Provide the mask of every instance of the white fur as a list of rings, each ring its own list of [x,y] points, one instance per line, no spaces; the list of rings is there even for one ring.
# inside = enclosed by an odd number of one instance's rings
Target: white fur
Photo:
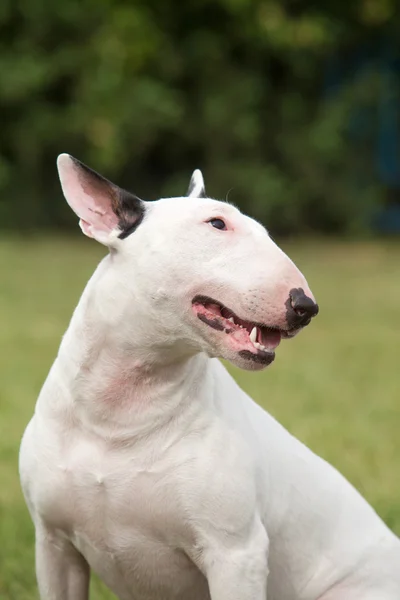
[[[121,600],[311,600],[400,600],[400,543],[354,488],[333,468],[290,435],[239,388],[215,355],[249,368],[228,343],[229,335],[213,330],[194,316],[190,300],[198,293],[217,298],[243,319],[267,323],[285,324],[285,300],[291,287],[301,287],[312,296],[303,275],[272,241],[263,227],[226,203],[192,197],[160,200],[146,205],[146,215],[136,231],[122,241],[114,227],[103,239],[113,250],[102,262],[86,287],[37,402],[35,413],[24,434],[20,456],[20,473],[24,493],[36,530],[36,568],[41,600],[87,600],[89,572],[92,568]],[[80,186],[72,179],[64,189],[71,206]],[[226,219],[229,231],[218,231],[206,221],[216,217]]]

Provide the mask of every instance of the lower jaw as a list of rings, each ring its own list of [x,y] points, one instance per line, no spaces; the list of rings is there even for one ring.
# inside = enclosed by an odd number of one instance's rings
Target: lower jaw
[[[242,350],[237,353],[242,358],[255,363],[266,366],[270,365],[275,359],[275,351],[265,352],[260,351],[255,353],[249,350]]]
[[[251,363],[256,365],[267,366],[273,362],[275,358],[275,350],[269,350],[266,351],[255,348],[251,343],[247,344],[247,348],[245,347],[240,348],[240,344],[237,340],[235,345],[233,342],[232,345],[228,350],[228,354],[232,352],[242,359],[244,359],[249,362],[249,367]],[[234,335],[235,329],[226,329],[219,318],[209,318],[205,315],[197,312],[197,317],[211,328],[221,332],[225,331],[228,336]],[[237,347],[232,347],[237,344]]]

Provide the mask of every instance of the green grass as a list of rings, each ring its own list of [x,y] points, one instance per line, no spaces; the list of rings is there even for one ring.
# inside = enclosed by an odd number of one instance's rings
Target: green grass
[[[293,433],[318,453],[338,467],[367,498],[390,526],[400,535],[400,406],[399,387],[400,245],[393,243],[315,243],[285,244],[284,248],[304,272],[321,306],[320,315],[302,335],[279,348],[277,359],[272,368],[263,373],[251,374],[234,370],[234,375],[248,392],[274,415]],[[80,239],[6,240],[0,243],[0,600],[32,600],[38,597],[34,575],[33,530],[20,490],[17,469],[18,446],[25,426],[32,414],[36,398],[84,285],[104,251],[93,242]],[[92,600],[113,598],[95,578],[92,589]]]

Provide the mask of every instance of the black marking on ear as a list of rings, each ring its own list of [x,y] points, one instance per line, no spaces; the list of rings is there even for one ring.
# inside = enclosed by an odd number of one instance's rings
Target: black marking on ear
[[[209,197],[207,195],[204,187],[202,187],[200,191],[196,196],[198,198],[205,198]],[[188,189],[187,197],[188,196],[192,195],[191,194]],[[193,190],[195,188],[192,188],[192,192]]]
[[[143,201],[133,194],[118,187],[119,195],[118,206],[117,210],[114,210],[119,218],[119,228],[122,230],[118,237],[123,240],[136,230],[143,220],[145,214],[145,210]]]
[[[188,197],[192,196],[192,195],[194,191],[197,186],[196,179],[194,175],[192,175],[186,195]],[[196,194],[196,197],[201,198],[207,198],[207,195],[205,189],[204,182],[198,194]]]
[[[97,192],[109,196],[112,210],[118,218],[118,226],[121,231],[118,237],[124,239],[134,232],[144,218],[145,210],[143,201],[135,195],[119,187],[77,159],[71,156],[72,159],[78,171],[81,184],[84,189],[90,196]]]
[[[85,182],[94,184],[94,181],[96,181],[101,185],[106,184],[113,185],[111,182],[94,170],[76,158],[71,155],[68,155],[73,162],[75,166],[78,170],[80,175],[82,176],[80,179],[81,183]],[[82,179],[83,176],[84,182]]]

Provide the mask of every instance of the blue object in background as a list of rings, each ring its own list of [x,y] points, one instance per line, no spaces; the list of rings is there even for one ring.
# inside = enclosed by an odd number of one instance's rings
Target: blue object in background
[[[400,233],[400,204],[387,207],[377,214],[372,224],[376,230],[389,234],[394,233]]]
[[[373,224],[375,228],[383,232],[392,233],[400,233],[400,43],[392,36],[388,35],[386,38],[378,40],[374,43],[347,53],[345,60],[335,57],[330,60],[326,70],[325,89],[327,95],[334,95],[346,81],[359,75],[373,64],[378,66],[380,77],[380,93],[379,104],[373,109],[361,106],[351,115],[348,130],[351,137],[361,143],[368,141],[372,144],[376,158],[377,176],[390,195],[389,203],[376,217]]]
[[[384,232],[393,233],[400,231],[400,96],[399,92],[400,84],[400,57],[393,44],[392,40],[388,39],[382,44],[381,67],[382,84],[381,89],[381,99],[379,109],[379,124],[378,155],[379,175],[385,186],[389,188],[397,199],[377,215],[375,224],[378,229]]]
[[[390,188],[400,189],[400,120],[399,116],[400,106],[400,96],[399,92],[400,78],[400,59],[391,41],[385,40],[382,45],[380,66],[381,78],[381,95],[379,109],[379,132],[377,144],[378,146],[378,161],[380,178]]]

